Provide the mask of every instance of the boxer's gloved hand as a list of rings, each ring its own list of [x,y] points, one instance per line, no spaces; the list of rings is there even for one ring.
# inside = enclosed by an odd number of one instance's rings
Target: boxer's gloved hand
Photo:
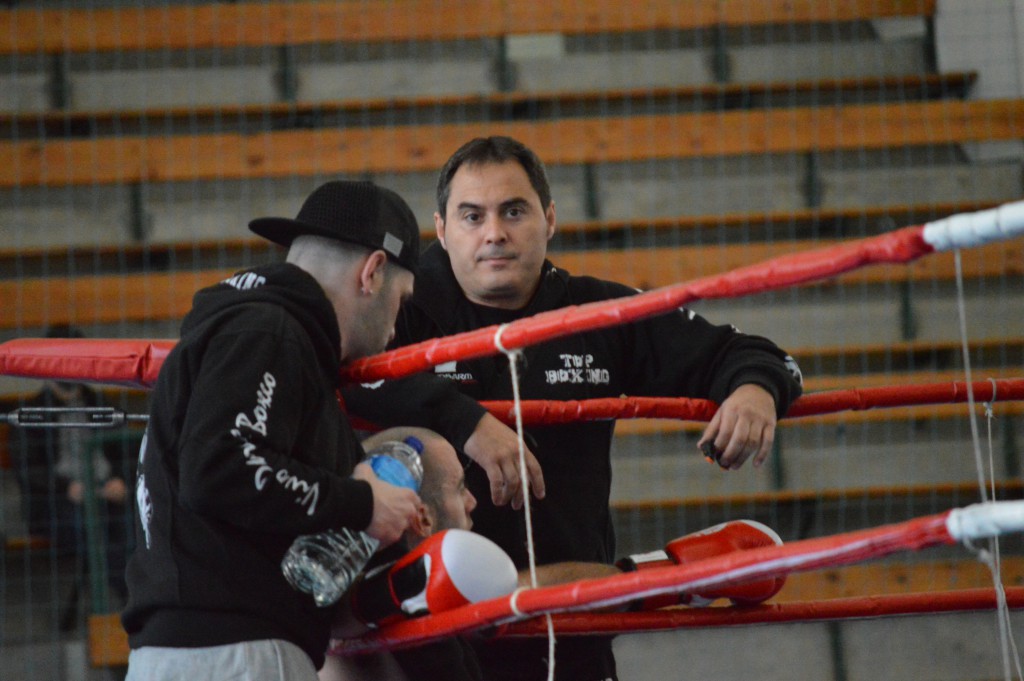
[[[669,542],[663,551],[658,551],[626,557],[617,562],[617,566],[624,571],[632,571],[685,564],[737,551],[783,544],[782,540],[774,530],[758,522],[750,520],[737,520],[720,524],[685,536]],[[695,606],[707,605],[720,598],[727,598],[736,604],[756,604],[769,599],[781,589],[785,582],[785,576],[764,578],[738,585],[716,587],[694,593],[669,594],[647,598],[635,604],[637,609],[650,609],[680,604]]]
[[[370,626],[378,626],[400,618],[440,612],[471,603],[511,594],[517,585],[517,572],[512,561],[504,551],[488,538],[465,530],[452,529],[433,534],[396,562],[377,568],[354,586],[351,596],[352,611],[359,620]]]

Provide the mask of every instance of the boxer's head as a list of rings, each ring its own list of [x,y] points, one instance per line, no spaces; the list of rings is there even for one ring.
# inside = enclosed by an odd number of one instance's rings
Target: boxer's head
[[[477,503],[471,492],[466,488],[464,470],[452,445],[440,435],[430,430],[412,427],[397,427],[370,436],[362,445],[368,451],[385,440],[400,440],[413,435],[423,443],[424,449],[422,456],[423,478],[419,494],[423,504],[417,517],[405,534],[405,538],[410,548],[432,534],[445,529],[458,529],[469,530],[472,526],[471,514]]]

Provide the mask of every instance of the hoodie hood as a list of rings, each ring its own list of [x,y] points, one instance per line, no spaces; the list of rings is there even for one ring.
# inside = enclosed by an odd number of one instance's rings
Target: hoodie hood
[[[320,285],[310,274],[292,264],[280,263],[244,270],[217,284],[198,291],[193,298],[193,307],[183,321],[181,329],[182,338],[197,333],[204,333],[210,326],[239,312],[249,305],[270,304],[283,308],[303,326],[314,346],[318,362],[340,376],[340,333],[334,308]]]

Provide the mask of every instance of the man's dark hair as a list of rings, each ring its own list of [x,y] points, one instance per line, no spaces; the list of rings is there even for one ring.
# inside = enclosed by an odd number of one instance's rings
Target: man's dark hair
[[[450,182],[457,171],[462,165],[497,164],[513,161],[518,162],[526,173],[533,188],[539,196],[542,209],[546,210],[551,202],[551,192],[543,164],[534,152],[517,140],[506,136],[493,136],[485,138],[476,138],[464,144],[450,157],[440,172],[436,192],[438,211],[444,221],[446,217],[446,208],[450,193]]]

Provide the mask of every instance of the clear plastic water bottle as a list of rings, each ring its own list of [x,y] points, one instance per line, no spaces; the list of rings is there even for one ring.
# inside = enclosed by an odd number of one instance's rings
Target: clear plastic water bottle
[[[379,546],[379,541],[364,532],[345,529],[300,536],[292,544],[282,561],[282,570],[289,583],[299,591],[312,594],[318,607],[325,607],[337,602],[355,580]],[[423,474],[421,458],[423,443],[411,435],[402,441],[386,441],[368,453],[366,460],[380,479],[391,484],[408,488],[418,492]]]

